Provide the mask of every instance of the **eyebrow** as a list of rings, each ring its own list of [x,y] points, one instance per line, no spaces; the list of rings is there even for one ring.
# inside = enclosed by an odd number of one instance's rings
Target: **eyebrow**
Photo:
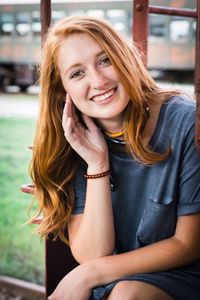
[[[64,73],[67,74],[71,69],[76,68],[82,66],[82,64],[80,63],[76,63],[72,65],[67,68]],[[102,50],[95,55],[96,58],[100,56],[102,56],[100,55],[107,53],[103,50]]]

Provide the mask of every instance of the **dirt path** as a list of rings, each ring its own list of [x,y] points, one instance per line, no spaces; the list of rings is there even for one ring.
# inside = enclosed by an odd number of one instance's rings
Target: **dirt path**
[[[37,118],[38,114],[38,110],[39,106],[38,99],[37,95],[15,94],[0,94],[0,117],[9,117],[30,118]]]

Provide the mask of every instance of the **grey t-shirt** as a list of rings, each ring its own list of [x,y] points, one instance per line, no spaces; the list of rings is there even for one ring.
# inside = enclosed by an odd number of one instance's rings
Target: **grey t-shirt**
[[[108,142],[110,151],[110,162],[112,174],[111,183],[112,197],[116,239],[116,253],[120,253],[132,250],[137,248],[169,237],[174,235],[176,224],[177,216],[186,215],[200,212],[200,155],[197,151],[194,140],[195,128],[195,103],[187,100],[179,95],[171,98],[162,105],[157,124],[154,134],[149,144],[154,151],[162,152],[171,147],[171,153],[167,159],[159,163],[148,166],[138,163],[125,152],[113,150],[112,142]],[[84,208],[86,188],[86,181],[83,175],[85,172],[84,168],[80,168],[77,173],[74,184],[76,199],[73,213],[75,214],[84,212]]]

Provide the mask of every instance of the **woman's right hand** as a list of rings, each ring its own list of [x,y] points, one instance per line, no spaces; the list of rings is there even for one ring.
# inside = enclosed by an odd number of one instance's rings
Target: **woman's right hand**
[[[101,131],[90,117],[84,114],[82,114],[83,119],[87,127],[88,128],[84,128],[75,113],[74,106],[71,98],[67,93],[66,101],[63,113],[62,125],[64,130],[64,134],[67,140],[70,144],[73,149],[79,154],[88,165],[88,167],[96,168],[96,172],[99,169],[100,172],[108,170],[108,152],[107,145]]]

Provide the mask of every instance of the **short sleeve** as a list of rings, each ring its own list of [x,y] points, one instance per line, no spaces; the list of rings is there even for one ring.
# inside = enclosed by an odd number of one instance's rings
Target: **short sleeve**
[[[86,190],[86,180],[84,176],[85,170],[81,167],[78,169],[73,182],[73,187],[75,195],[75,199],[74,206],[72,213],[73,214],[78,214],[83,213],[85,204]]]
[[[195,126],[194,122],[195,118],[195,114],[190,115],[185,125],[186,131],[181,158],[181,163],[179,179],[179,201],[177,211],[178,216],[191,214],[200,212],[200,155],[195,144]]]

